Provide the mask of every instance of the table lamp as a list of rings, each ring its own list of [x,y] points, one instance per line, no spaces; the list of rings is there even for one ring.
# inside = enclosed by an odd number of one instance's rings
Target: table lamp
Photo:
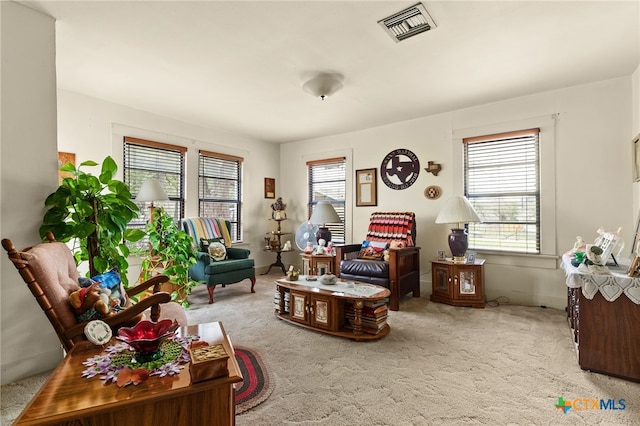
[[[316,206],[309,220],[310,223],[319,225],[319,228],[316,234],[316,240],[324,239],[327,244],[331,239],[331,233],[326,226],[327,223],[339,223],[342,221],[329,201],[319,201]]]
[[[447,200],[445,205],[436,218],[436,223],[457,223],[457,228],[451,228],[451,233],[448,238],[449,247],[454,261],[465,261],[465,254],[468,247],[468,236],[464,227],[465,223],[481,222],[477,213],[466,197],[462,196],[454,196]]]
[[[137,195],[134,201],[143,202],[151,202],[150,209],[150,218],[153,217],[153,213],[155,209],[154,202],[157,201],[168,201],[169,199],[167,194],[163,187],[158,179],[148,179],[143,182]]]

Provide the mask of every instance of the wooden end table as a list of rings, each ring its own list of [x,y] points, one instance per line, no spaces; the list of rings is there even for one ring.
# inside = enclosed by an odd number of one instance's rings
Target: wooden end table
[[[312,275],[335,274],[334,266],[335,260],[335,256],[331,255],[323,255],[307,253],[301,253],[303,267],[302,270],[302,275]]]
[[[86,379],[80,376],[86,367],[81,363],[87,359],[103,352],[103,348],[86,341],[74,346],[18,418],[13,425],[44,425],[81,424],[87,426],[121,425],[125,424],[146,425],[215,425],[226,426],[235,424],[235,395],[234,384],[243,380],[237,361],[233,355],[228,358],[228,376],[192,384],[188,365],[184,365],[179,375],[160,377],[152,376],[146,382],[121,388],[114,383],[106,384],[97,377]],[[220,322],[213,322],[194,326],[180,327],[179,332],[181,336],[196,335],[210,344],[222,344],[229,355],[233,353],[233,347]],[[109,344],[120,342],[113,339]]]
[[[484,259],[475,259],[474,263],[456,262],[448,260],[432,260],[432,293],[430,299],[432,301],[462,307],[484,308],[486,303],[484,284]]]

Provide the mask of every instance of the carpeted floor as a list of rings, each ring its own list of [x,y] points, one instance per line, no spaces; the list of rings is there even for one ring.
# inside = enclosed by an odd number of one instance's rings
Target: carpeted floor
[[[359,343],[306,330],[279,320],[273,314],[274,279],[279,275],[259,276],[255,294],[249,293],[249,281],[216,289],[216,303],[208,306],[206,288],[199,287],[190,298],[192,305],[188,312],[189,322],[221,321],[235,346],[254,348],[265,361],[274,380],[273,393],[260,405],[237,416],[237,425],[510,425],[564,425],[587,424],[614,425],[640,425],[640,384],[583,371],[578,366],[564,311],[559,310],[505,305],[483,309],[458,308],[429,302],[427,288],[423,288],[423,298],[402,298],[401,311],[388,313],[392,332],[380,341]],[[14,418],[37,388],[40,378],[27,385],[27,380],[2,387],[2,425]],[[570,410],[565,414],[555,407],[560,396],[569,401],[580,398],[625,400],[625,410]]]

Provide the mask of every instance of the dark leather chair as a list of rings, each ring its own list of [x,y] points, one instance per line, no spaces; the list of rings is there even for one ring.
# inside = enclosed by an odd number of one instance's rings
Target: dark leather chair
[[[391,293],[388,307],[392,310],[398,311],[400,298],[406,294],[412,293],[413,297],[420,297],[420,274],[419,255],[420,248],[415,246],[416,226],[414,212],[377,212],[372,213],[365,241],[382,242],[389,243],[388,254],[388,260],[373,260],[361,258],[362,244],[337,245],[335,249],[336,253],[336,268],[337,274],[341,279],[365,282],[382,286],[388,288]]]

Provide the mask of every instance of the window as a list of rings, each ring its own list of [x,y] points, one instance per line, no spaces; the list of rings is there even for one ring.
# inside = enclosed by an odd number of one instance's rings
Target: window
[[[222,218],[231,222],[231,235],[235,242],[242,240],[242,228],[241,217],[242,183],[241,179],[243,158],[206,151],[199,151],[199,216]]]
[[[154,178],[160,181],[168,196],[169,201],[161,201],[152,203],[157,207],[163,207],[168,214],[172,216],[177,223],[184,216],[184,160],[186,148],[168,144],[128,137],[124,137],[124,168],[123,173],[124,181],[129,187],[134,198],[138,193],[143,182],[148,179]],[[149,207],[151,203],[137,203],[140,210],[140,217],[130,222],[129,227],[144,229],[145,225],[149,218],[150,211]]]
[[[463,139],[464,147],[464,192],[482,219],[482,223],[472,223],[468,225],[469,245],[470,249],[535,254],[540,254],[540,225],[539,134],[540,130],[536,128],[527,130],[474,137]]]
[[[310,217],[318,201],[326,200],[331,203],[341,220],[341,223],[331,224],[326,224],[332,235],[331,239],[335,243],[345,243],[345,225],[346,171],[346,158],[334,158],[325,160],[311,161],[307,163],[308,169],[308,217]]]

